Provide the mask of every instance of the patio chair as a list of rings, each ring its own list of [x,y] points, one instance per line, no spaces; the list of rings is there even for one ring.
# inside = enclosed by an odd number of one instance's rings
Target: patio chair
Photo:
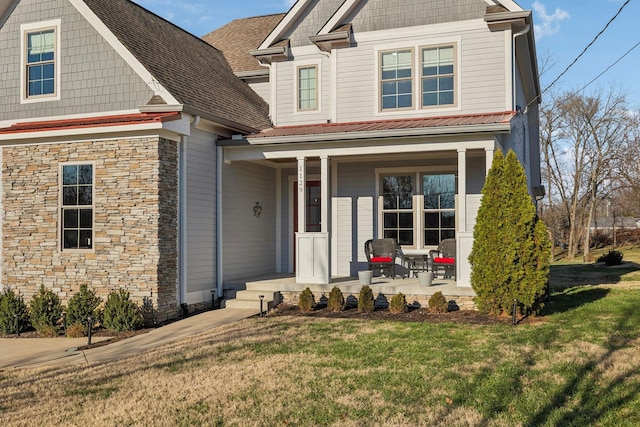
[[[443,239],[436,250],[430,250],[429,255],[430,263],[435,277],[439,270],[443,269],[443,278],[447,279],[455,275],[456,239]]]
[[[395,279],[395,258],[400,255],[399,246],[395,238],[384,238],[382,239],[370,239],[365,242],[364,249],[368,263],[368,268],[373,271],[375,269],[380,269],[381,274],[386,272],[386,275]]]

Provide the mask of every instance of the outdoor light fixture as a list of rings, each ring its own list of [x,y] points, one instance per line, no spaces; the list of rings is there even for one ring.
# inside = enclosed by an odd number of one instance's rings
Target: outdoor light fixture
[[[258,201],[257,200],[255,204],[253,207],[253,213],[255,217],[259,218],[261,215],[262,211],[262,207]]]
[[[260,317],[263,317],[263,305],[264,295],[259,295],[260,303]]]

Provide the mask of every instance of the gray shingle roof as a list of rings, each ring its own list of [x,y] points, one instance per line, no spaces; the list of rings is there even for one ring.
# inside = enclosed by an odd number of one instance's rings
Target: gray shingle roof
[[[259,16],[241,19],[237,19],[209,33],[202,37],[203,40],[221,50],[234,71],[239,72],[265,70],[265,68],[259,65],[258,60],[248,53],[251,50],[257,49],[264,40],[277,25],[285,15],[285,13],[271,15]]]
[[[221,51],[198,38],[143,8],[127,0],[83,0],[120,41],[140,62],[178,101],[184,105],[245,128],[261,130],[271,126],[268,116],[269,109],[268,104],[245,83],[236,77]]]

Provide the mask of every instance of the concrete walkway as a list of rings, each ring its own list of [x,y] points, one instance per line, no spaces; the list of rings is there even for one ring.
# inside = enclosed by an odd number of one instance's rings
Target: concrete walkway
[[[204,332],[211,329],[228,324],[259,314],[259,310],[226,308],[219,310],[215,310],[192,316],[169,324],[146,333],[98,347],[82,351],[76,349],[87,344],[87,338],[8,338],[0,339],[0,369],[15,368],[26,368],[80,364],[91,364],[108,362],[133,355]],[[93,337],[92,342],[110,339],[108,337]]]

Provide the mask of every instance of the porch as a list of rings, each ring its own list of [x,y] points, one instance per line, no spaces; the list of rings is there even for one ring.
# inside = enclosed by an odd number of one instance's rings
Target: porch
[[[225,284],[227,301],[225,307],[244,308],[259,308],[261,294],[263,298],[262,303],[265,311],[270,309],[282,302],[296,305],[301,292],[308,287],[313,293],[317,302],[323,297],[328,298],[331,289],[336,286],[340,289],[348,301],[355,302],[362,287],[358,279],[353,277],[346,277],[332,278],[332,284],[297,283],[295,274],[282,275],[278,274],[257,277]],[[403,278],[399,277],[394,278],[379,276],[373,278],[370,286],[376,299],[376,308],[385,308],[393,296],[401,292],[406,296],[407,303],[427,308],[429,298],[435,293],[439,291],[448,299],[450,310],[472,310],[476,308],[473,300],[475,293],[471,287],[465,286],[458,286],[455,279],[434,278],[431,286],[420,286],[416,277]]]

